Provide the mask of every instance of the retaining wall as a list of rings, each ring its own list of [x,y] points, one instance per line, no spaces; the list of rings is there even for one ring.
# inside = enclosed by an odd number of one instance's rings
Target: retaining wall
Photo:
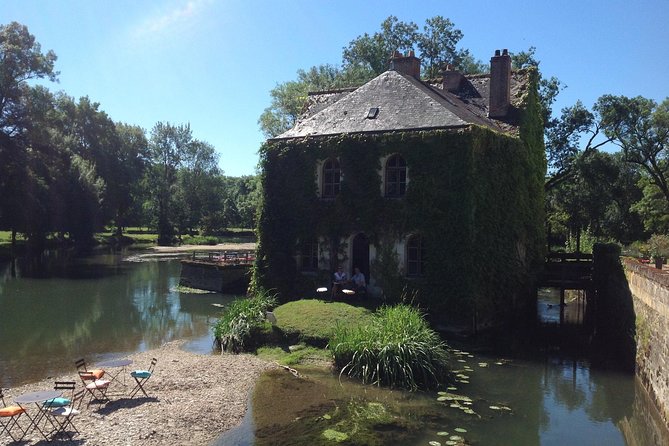
[[[669,270],[662,271],[641,263],[633,259],[624,259],[623,263],[630,291],[632,295],[636,320],[636,352],[637,374],[657,406],[658,410],[666,425],[669,426]]]

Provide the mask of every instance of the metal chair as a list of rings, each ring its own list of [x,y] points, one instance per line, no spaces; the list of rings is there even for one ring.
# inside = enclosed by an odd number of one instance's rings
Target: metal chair
[[[75,435],[80,433],[73,423],[72,418],[80,414],[79,408],[74,408],[77,404],[80,406],[86,392],[83,388],[76,392],[76,383],[73,381],[56,381],[54,385],[54,390],[58,390],[69,391],[69,398],[65,398],[69,403],[65,405],[58,406],[49,411],[48,414],[54,420],[56,424],[52,439],[61,434],[65,434],[71,441]]]
[[[3,406],[0,410],[0,436],[6,432],[13,441],[18,442],[26,435],[27,431],[22,428],[18,421],[19,419],[25,412],[23,408],[17,405],[6,406],[2,389],[0,387],[0,400]],[[21,433],[20,437],[15,437],[12,433],[13,428],[17,428]],[[2,421],[6,419],[6,423]]]
[[[77,366],[79,376],[86,390],[90,395],[89,405],[94,400],[105,402],[110,401],[106,394],[110,383],[110,381],[102,378],[106,372],[101,369],[94,369],[88,370],[83,358],[75,361],[76,368]]]
[[[131,399],[141,390],[144,395],[148,398],[149,397],[145,390],[143,386],[151,377],[154,371],[157,361],[156,357],[152,359],[150,366],[147,370],[136,370],[131,372],[131,376],[135,379],[136,383],[130,394]]]

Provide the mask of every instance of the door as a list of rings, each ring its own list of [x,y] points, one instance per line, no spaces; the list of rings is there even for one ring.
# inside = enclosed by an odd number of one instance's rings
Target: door
[[[363,233],[359,233],[353,238],[352,247],[352,253],[351,274],[354,274],[354,268],[358,267],[365,276],[367,283],[369,283],[370,278],[369,255],[369,243],[368,239]]]

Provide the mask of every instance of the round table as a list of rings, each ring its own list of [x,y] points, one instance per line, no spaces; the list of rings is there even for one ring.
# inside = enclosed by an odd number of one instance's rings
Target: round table
[[[121,369],[114,373],[108,372],[110,373],[105,372],[105,375],[108,375],[110,383],[116,382],[126,387],[125,376],[126,367],[132,364],[134,362],[130,359],[117,359],[115,360],[110,360],[102,362],[96,365],[102,369],[117,368]],[[123,375],[123,381],[121,382],[117,377],[122,373]]]
[[[26,430],[26,434],[36,429],[48,442],[49,440],[46,434],[40,429],[39,424],[42,419],[45,416],[48,409],[44,407],[44,403],[47,401],[61,396],[63,392],[54,390],[46,390],[27,393],[16,397],[14,400],[19,406],[25,409],[24,405],[31,404],[35,404],[38,409],[38,415],[32,418],[26,409],[25,415],[31,423]],[[51,423],[53,428],[56,429],[56,426],[47,418]]]

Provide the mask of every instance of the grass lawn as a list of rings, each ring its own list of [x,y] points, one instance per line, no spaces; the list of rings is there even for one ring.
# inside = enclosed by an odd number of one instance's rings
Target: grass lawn
[[[277,327],[289,336],[296,336],[300,339],[314,341],[318,344],[326,344],[334,332],[337,324],[353,327],[370,323],[373,313],[367,308],[355,306],[342,302],[326,302],[322,300],[309,299],[289,302],[276,308],[274,312],[277,319]]]

